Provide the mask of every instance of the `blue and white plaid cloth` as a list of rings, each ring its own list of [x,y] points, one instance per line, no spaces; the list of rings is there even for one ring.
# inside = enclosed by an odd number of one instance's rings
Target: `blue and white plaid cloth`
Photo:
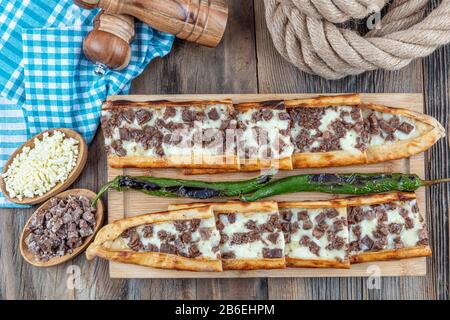
[[[136,36],[132,44],[132,58],[130,64],[125,70],[119,71],[108,70],[102,77],[94,74],[95,66],[83,56],[82,43],[84,37],[92,28],[93,20],[99,10],[86,10],[74,5],[72,0],[0,0],[0,98],[0,164],[0,169],[13,151],[28,138],[46,129],[58,127],[72,128],[81,133],[89,144],[92,140],[99,124],[102,101],[109,95],[127,93],[132,79],[139,75],[153,58],[164,56],[171,50],[174,37],[154,30],[140,22],[136,27]],[[0,207],[21,207],[7,202],[0,192]]]

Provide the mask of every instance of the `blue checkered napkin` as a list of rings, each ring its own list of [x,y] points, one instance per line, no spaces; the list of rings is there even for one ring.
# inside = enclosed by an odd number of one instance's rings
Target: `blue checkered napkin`
[[[0,135],[1,139],[0,146],[0,168],[2,168],[4,164],[8,159],[10,154],[14,152],[14,150],[27,140],[27,131],[23,116],[22,110],[15,105],[10,103],[8,100],[0,98],[0,113],[1,117],[0,122]],[[0,192],[0,207],[11,208],[21,207],[6,201],[4,197],[2,197]]]
[[[104,76],[94,75],[95,66],[85,58],[82,52],[82,39],[92,28],[93,19],[98,12],[81,9],[73,4],[72,0],[59,1],[55,0],[0,0],[0,96],[9,100],[0,102],[0,128],[9,128],[13,121],[20,123],[22,130],[26,129],[29,137],[49,128],[62,127],[72,128],[81,133],[89,144],[93,140],[99,121],[102,101],[109,95],[128,92],[131,80],[140,74],[151,60],[156,57],[162,57],[170,51],[174,37],[166,34],[155,31],[146,25],[139,23],[136,28],[136,36],[132,45],[132,59],[129,66],[121,71],[107,71]],[[15,146],[9,142],[11,133],[2,129],[0,133],[0,159],[8,158]],[[16,139],[18,145],[27,138],[20,134]],[[14,117],[3,117],[4,111],[13,112]],[[0,208],[5,202],[0,193]]]
[[[23,42],[23,48],[26,101],[24,105],[25,115],[31,135],[36,134],[46,129],[54,127],[67,127],[76,128],[89,143],[94,136],[97,128],[101,111],[99,107],[108,95],[117,94],[128,90],[128,86],[133,78],[139,75],[143,69],[153,58],[165,55],[171,47],[172,37],[168,38],[140,23],[137,28],[137,35],[132,46],[132,59],[129,67],[123,71],[108,71],[105,76],[94,76],[95,65],[85,59],[80,44],[83,38],[91,28],[87,26],[78,26],[69,28],[37,29],[31,29],[25,30],[22,36]],[[144,45],[146,49],[142,50]]]

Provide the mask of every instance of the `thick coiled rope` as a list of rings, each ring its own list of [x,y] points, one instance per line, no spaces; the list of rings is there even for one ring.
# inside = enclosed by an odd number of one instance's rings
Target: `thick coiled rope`
[[[351,19],[360,19],[373,16],[374,12],[378,12],[390,1],[384,0],[264,0],[265,4],[267,24],[275,46],[282,56],[303,71],[330,79],[337,79],[375,69],[395,70],[406,66],[414,59],[429,55],[437,48],[450,42],[450,0],[444,0],[425,17],[428,0],[393,0],[382,19],[366,35],[361,35],[357,32],[338,25]]]

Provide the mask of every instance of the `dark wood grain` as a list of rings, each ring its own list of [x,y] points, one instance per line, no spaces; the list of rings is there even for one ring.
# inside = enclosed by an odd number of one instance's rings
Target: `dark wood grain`
[[[446,185],[439,185],[430,189],[428,193],[428,204],[432,215],[428,222],[432,231],[432,246],[434,253],[434,257],[428,262],[428,286],[436,293],[436,298],[443,299],[449,299],[449,239],[450,189],[448,184]],[[426,112],[439,120],[449,133],[449,124],[450,98],[449,94],[450,84],[450,49],[448,46],[438,50],[429,57],[424,60],[423,66],[424,70],[424,91],[427,103],[426,106]],[[450,161],[449,137],[438,142],[437,144],[427,155],[426,161],[428,178],[433,179],[446,176],[450,176]]]
[[[51,269],[37,269],[24,262],[18,250],[18,237],[32,210],[0,210],[0,299],[244,299],[415,299],[449,299],[449,223],[450,190],[448,185],[438,185],[427,192],[431,241],[434,254],[428,261],[428,273],[427,277],[382,278],[380,289],[369,289],[366,278],[275,279],[159,280],[126,280],[110,279],[107,261],[99,259],[87,262],[83,255],[66,264]],[[337,81],[329,81],[300,72],[279,56],[272,43],[265,24],[262,1],[229,0],[230,8],[230,21],[222,43],[215,49],[209,49],[177,40],[173,51],[168,57],[153,61],[143,74],[133,82],[132,94],[218,93],[262,93],[281,92],[286,93],[357,92],[424,92],[426,101],[426,112],[435,117],[449,130],[450,90],[450,47],[442,48],[422,61],[416,61],[404,69],[395,72],[375,71]],[[90,157],[83,173],[73,186],[95,190],[106,181],[106,163],[100,131],[90,148]],[[450,176],[449,156],[449,138],[442,140],[427,153],[427,177],[432,178]],[[69,289],[67,285],[68,276],[67,271],[70,265],[78,266],[81,271],[81,288]],[[431,7],[439,1],[431,1]]]
[[[161,61],[156,61],[134,82],[132,93],[153,94],[171,93],[175,94],[190,93],[257,93],[256,55],[254,33],[253,4],[249,1],[242,3],[235,1],[230,1],[230,15],[227,31],[220,45],[214,49],[209,49],[178,41],[169,57]],[[220,299],[224,298],[237,299],[248,297],[261,298],[267,298],[265,280],[248,279],[240,281],[223,279],[213,280],[201,280],[145,280],[133,281],[136,290],[135,295],[147,298],[193,298],[202,299],[215,298]],[[165,288],[165,292],[161,295],[156,297],[150,294],[146,288],[149,283],[157,288],[154,292],[159,293],[161,288]]]
[[[321,78],[301,72],[284,60],[277,52],[273,46],[264,20],[264,7],[262,2],[256,1],[255,6],[257,48],[258,56],[258,75],[260,92],[314,92],[318,93],[329,92],[422,92],[427,85],[422,74],[434,73],[431,68],[435,67],[434,63],[427,69],[423,70],[421,61],[416,61],[400,71],[391,72],[383,71],[368,72],[361,75],[345,78],[338,81],[327,81]],[[440,235],[448,235],[448,229],[442,218],[439,223],[431,223],[432,235],[435,254],[428,264],[430,271],[426,277],[382,278],[380,290],[369,290],[366,279],[269,279],[268,286],[269,298],[294,299],[427,299],[444,297],[445,288],[439,288],[441,284],[436,282],[437,274],[445,276],[448,272],[448,252],[445,240],[435,238]],[[448,176],[448,143],[442,140],[439,145],[433,148],[427,158],[433,160],[428,162],[429,165],[436,161],[435,153],[440,147],[442,156],[440,165],[433,166],[437,177]],[[433,217],[447,217],[448,202],[442,203],[441,197],[445,196],[445,192],[434,192],[428,199]],[[440,92],[436,93],[436,86],[441,86],[437,78],[430,89],[440,97],[446,97],[446,104],[441,105],[441,123],[447,123],[448,119],[443,119],[443,113],[448,117],[448,85]],[[443,61],[439,71],[445,70],[445,83],[448,82],[448,72]],[[427,94],[426,106],[430,107],[430,99]],[[440,266],[441,270],[433,270],[435,264]],[[437,167],[441,168],[440,172],[436,172]],[[429,61],[434,59],[429,57],[425,63]],[[442,282],[443,286],[447,286],[446,282]]]

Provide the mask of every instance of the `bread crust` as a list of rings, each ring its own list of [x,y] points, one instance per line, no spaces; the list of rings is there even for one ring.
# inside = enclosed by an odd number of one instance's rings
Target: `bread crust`
[[[385,193],[369,195],[349,197],[343,198],[339,198],[327,200],[321,200],[313,201],[309,200],[292,202],[278,202],[278,209],[287,208],[305,208],[309,209],[324,208],[335,208],[370,205],[374,205],[378,204],[391,202],[396,201],[401,201],[417,199],[415,193],[411,192],[391,192],[389,193]]]
[[[263,169],[267,169],[274,168],[281,170],[293,170],[293,166],[292,157],[284,157],[286,158],[274,159],[239,159],[240,167],[237,171],[248,171],[246,172],[255,171],[259,171]]]
[[[353,264],[374,261],[383,261],[417,257],[431,256],[432,252],[429,246],[416,246],[405,248],[384,250],[372,252],[363,252],[351,255],[350,256],[350,262]],[[397,192],[396,193],[378,194],[361,197],[352,197],[347,199],[347,203],[348,207],[355,206],[374,205],[396,201],[404,201],[416,199],[415,193]]]
[[[102,110],[109,110],[113,108],[118,108],[137,107],[144,108],[142,107],[156,108],[160,108],[169,106],[180,107],[204,107],[208,105],[217,104],[223,104],[232,105],[232,99],[224,99],[222,100],[209,100],[187,101],[170,101],[166,100],[152,101],[144,101],[136,102],[138,101],[121,100],[107,101],[103,102],[102,106]]]
[[[343,166],[358,165],[367,163],[367,157],[366,153],[361,151],[352,152],[341,150],[336,151],[324,152],[315,152],[293,153],[292,160],[293,168],[311,168],[332,167]]]
[[[294,153],[292,157],[279,159],[277,169],[282,170],[290,170],[302,168],[311,168],[330,167],[345,166],[365,164],[367,163],[367,157],[366,153],[360,151],[356,152],[341,151],[321,152],[316,152]],[[264,161],[258,160],[247,160],[240,159],[240,169],[230,168],[187,168],[182,172],[187,175],[214,174],[236,172],[246,172],[259,171],[262,169],[269,169],[274,162],[274,160],[268,160]]]
[[[304,259],[298,258],[286,257],[286,261],[287,267],[302,268],[342,268],[346,269],[350,268],[350,261],[351,260],[347,259],[340,261],[336,259]],[[278,205],[279,209],[290,208],[310,209],[327,208],[347,208],[347,203],[345,197],[340,199],[323,200],[315,201],[308,201],[286,202],[279,202]],[[345,212],[339,212],[339,215],[347,219],[347,211],[341,210]]]
[[[292,258],[286,257],[286,263],[287,267],[300,268],[337,268],[348,269],[351,267],[350,260],[348,259],[342,261],[332,260],[307,259],[302,259]]]
[[[417,247],[392,250],[386,250],[375,252],[370,252],[354,255],[349,258],[342,261],[334,260],[302,259],[285,257],[285,262],[287,267],[298,268],[338,268],[349,269],[352,263],[359,263],[371,261],[379,261],[428,256],[432,254],[429,246],[417,246]],[[323,200],[313,201],[277,202],[278,209],[289,208],[304,208],[308,209],[327,208],[345,208],[355,206],[374,205],[396,201],[404,201],[416,199],[415,193],[405,192],[394,192],[388,193]],[[259,203],[246,203],[232,201],[224,203],[216,202],[181,204],[170,205],[168,210],[193,208],[203,206],[212,206],[214,213],[230,213],[238,209],[251,211],[255,209],[250,205]],[[229,260],[223,260],[223,267],[226,271],[229,263],[234,270],[239,270],[239,268],[255,267],[258,263],[238,264],[234,260],[241,261],[241,259],[231,259]],[[268,208],[274,208],[273,204],[262,206]]]
[[[413,192],[392,192],[388,193],[385,193],[369,195],[352,197],[345,198],[347,206],[350,207],[357,206],[374,205],[396,201],[403,201],[416,199],[416,194]]]
[[[326,96],[320,96],[312,98],[299,99],[291,100],[285,100],[285,104],[286,108],[307,107],[315,107],[338,106],[344,105],[351,106],[356,106],[361,104],[361,95],[354,93],[356,94],[349,94]]]
[[[333,260],[306,260],[286,258],[288,267],[325,267],[348,268],[349,264],[373,261],[383,261],[417,257],[431,256],[432,252],[429,246],[416,246],[407,248],[385,250],[374,252],[364,252],[349,256],[349,261],[344,261],[340,262]],[[404,201],[416,199],[415,193],[403,192],[394,192],[390,193],[378,194],[364,196],[360,196],[320,201],[278,202],[278,208],[298,208],[345,207],[349,207],[370,205],[374,205],[396,201]],[[295,260],[301,260],[296,262]]]
[[[114,156],[108,156],[108,164],[113,168],[172,168],[189,169],[189,168],[221,170],[234,170],[238,171],[240,167],[237,157],[232,155],[202,157],[202,163],[196,163],[192,160],[195,155],[182,157],[181,156],[161,157],[163,158],[155,157],[125,156],[124,157]]]
[[[202,175],[204,174],[211,175],[223,173],[228,173],[245,172],[245,170],[227,169],[201,169],[191,168],[189,169],[183,169],[182,172],[185,175]]]
[[[263,258],[261,259],[222,259],[223,270],[246,270],[267,269],[282,269],[286,268],[286,262],[285,258]]]
[[[278,212],[278,207],[277,202],[273,201],[247,202],[231,201],[226,202],[202,202],[183,204],[172,204],[168,206],[168,210],[177,210],[202,207],[206,206],[210,206],[215,214],[223,214],[234,213],[238,212],[244,214],[251,214],[265,212]]]
[[[92,260],[96,256],[115,261],[136,264],[150,267],[181,270],[196,271],[223,271],[220,259],[191,258],[187,258],[171,254],[155,252],[135,252],[127,248],[121,248],[113,247],[113,243],[126,229],[146,224],[178,220],[206,219],[214,217],[212,209],[209,205],[183,210],[174,210],[158,213],[148,214],[120,220],[111,223],[103,227],[97,234],[94,241],[86,251],[86,256],[88,260]]]
[[[407,258],[422,257],[431,256],[432,252],[429,246],[417,246],[408,248],[394,249],[384,250],[373,252],[365,252],[356,254],[350,256],[350,261],[352,264],[368,262],[375,261],[383,261],[403,259]]]

